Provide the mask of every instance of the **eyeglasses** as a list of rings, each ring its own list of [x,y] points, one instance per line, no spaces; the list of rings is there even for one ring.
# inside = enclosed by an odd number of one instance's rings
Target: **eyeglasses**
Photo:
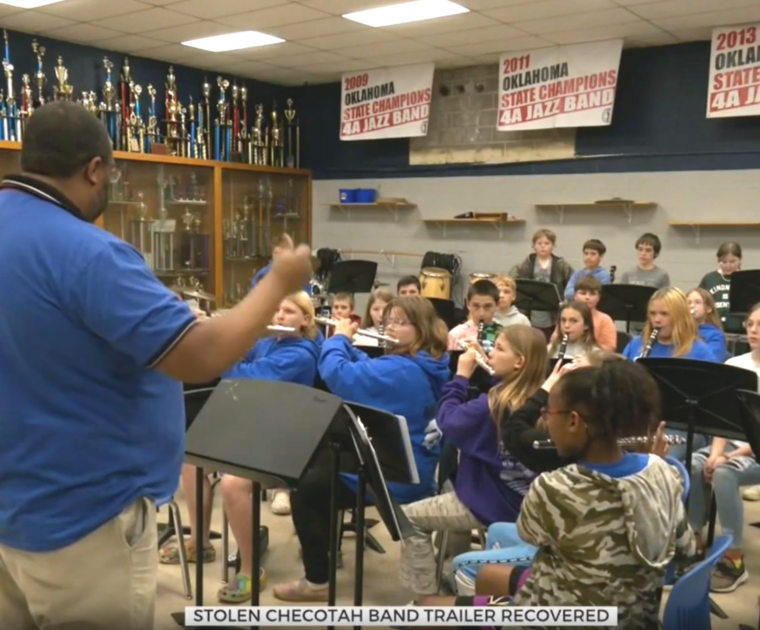
[[[389,327],[395,327],[393,328],[400,327],[410,325],[410,322],[407,320],[398,319],[394,318],[387,318],[384,323],[386,328]]]
[[[542,407],[539,412],[540,416],[544,421],[548,421],[549,416],[556,415],[568,414],[572,412],[572,410],[560,410]]]

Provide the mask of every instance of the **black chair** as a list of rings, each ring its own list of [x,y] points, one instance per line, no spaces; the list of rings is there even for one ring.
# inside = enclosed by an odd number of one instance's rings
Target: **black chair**
[[[617,335],[616,350],[617,353],[622,353],[632,338],[630,334],[624,331],[617,331]]]

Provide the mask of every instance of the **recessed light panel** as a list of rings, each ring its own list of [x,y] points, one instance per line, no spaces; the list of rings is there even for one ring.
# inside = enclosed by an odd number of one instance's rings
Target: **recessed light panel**
[[[413,22],[455,15],[470,12],[467,8],[446,0],[417,0],[417,1],[376,8],[343,15],[344,18],[373,27],[380,27]]]
[[[24,9],[32,9],[56,3],[63,1],[61,0],[0,0],[0,4],[11,6]]]
[[[285,40],[269,35],[263,33],[252,31],[239,32],[182,42],[184,45],[212,52],[225,52],[269,45],[284,42]]]

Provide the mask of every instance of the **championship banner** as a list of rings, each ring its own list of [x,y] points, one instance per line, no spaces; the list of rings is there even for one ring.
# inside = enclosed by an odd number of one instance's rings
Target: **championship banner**
[[[378,69],[344,74],[342,78],[341,105],[341,124],[340,139],[346,141],[425,136],[428,128],[434,69],[434,63],[420,65]]]
[[[603,126],[611,124],[623,40],[613,40],[604,42],[556,47],[502,55],[500,60],[499,77],[500,82],[497,127],[498,131],[508,131],[568,127]]]
[[[760,115],[760,42],[758,36],[759,24],[734,27],[720,27],[713,29],[712,37],[707,108],[707,118],[750,116]]]

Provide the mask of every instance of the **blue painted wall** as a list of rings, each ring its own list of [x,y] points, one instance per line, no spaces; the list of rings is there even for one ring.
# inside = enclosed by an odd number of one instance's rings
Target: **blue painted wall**
[[[578,128],[576,143],[577,159],[546,162],[479,166],[473,165],[409,166],[409,141],[405,139],[378,141],[340,142],[339,135],[340,83],[300,88],[296,95],[301,107],[303,165],[314,170],[315,179],[325,179],[499,175],[634,172],[760,168],[760,117],[732,118],[708,120],[705,115],[710,52],[709,42],[623,51],[617,96],[612,126]]]

